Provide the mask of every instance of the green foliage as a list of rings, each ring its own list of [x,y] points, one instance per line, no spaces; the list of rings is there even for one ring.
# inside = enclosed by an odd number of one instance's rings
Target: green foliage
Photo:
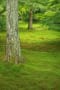
[[[19,1],[18,10],[19,16],[19,20],[26,21],[28,21],[29,17],[29,11],[31,7],[33,10],[33,21],[34,23],[39,22],[39,23],[48,24],[49,25],[50,23],[50,27],[51,26],[55,24],[57,28],[58,26],[57,31],[59,27],[60,29],[60,23],[59,25],[60,21],[60,1],[58,0],[22,0],[24,1],[20,0]],[[0,30],[5,29],[5,22],[6,24],[5,17],[4,16],[0,15]],[[0,5],[0,12],[3,11],[6,6],[6,1],[2,0],[1,0]],[[6,11],[2,12],[2,15],[4,12]]]
[[[0,5],[0,31],[6,30],[6,24],[5,13],[6,1],[2,0],[1,0]]]
[[[6,30],[6,20],[4,15],[3,15],[1,16],[0,17],[0,31],[2,31]]]

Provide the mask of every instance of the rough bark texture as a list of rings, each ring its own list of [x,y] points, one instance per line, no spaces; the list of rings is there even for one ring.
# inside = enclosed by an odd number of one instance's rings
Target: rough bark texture
[[[6,53],[7,59],[8,61],[13,60],[16,62],[14,63],[18,63],[21,57],[20,44],[18,34],[18,0],[7,0],[7,7],[6,5],[7,13],[7,20],[6,18],[7,22],[6,20],[7,24],[7,44]]]
[[[32,9],[30,9],[29,16],[28,28],[28,29],[32,29],[32,25],[33,19],[32,18],[33,14]]]

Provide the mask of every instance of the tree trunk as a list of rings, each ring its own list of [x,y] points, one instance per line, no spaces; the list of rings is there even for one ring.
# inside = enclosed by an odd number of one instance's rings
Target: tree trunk
[[[13,60],[14,60],[16,64],[18,63],[21,58],[20,44],[18,34],[18,0],[7,0],[7,6],[6,7],[7,11],[6,15],[7,13],[6,17],[7,15],[6,23],[7,21],[7,44],[6,53],[7,59],[8,61]]]
[[[29,16],[28,28],[28,29],[32,29],[33,18],[32,17],[33,14],[32,9],[30,9]]]

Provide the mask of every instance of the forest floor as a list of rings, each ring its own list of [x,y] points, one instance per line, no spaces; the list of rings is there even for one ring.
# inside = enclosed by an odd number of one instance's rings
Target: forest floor
[[[20,31],[19,36],[20,36],[22,51],[22,56],[24,57],[24,61],[21,64],[17,65],[16,65],[12,63],[8,63],[4,62],[5,54],[5,46],[6,34],[5,32],[1,32],[0,35],[0,90],[60,90],[60,32],[56,30],[48,30],[50,29],[46,26],[44,26],[37,24],[33,26],[34,28],[33,30],[29,31],[27,29],[23,29],[28,26],[24,23],[24,25],[22,24],[20,28],[21,28]]]

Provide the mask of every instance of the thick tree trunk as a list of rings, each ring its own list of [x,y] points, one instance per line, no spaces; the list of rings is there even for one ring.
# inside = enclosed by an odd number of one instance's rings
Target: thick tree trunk
[[[33,17],[32,18],[33,14],[32,9],[30,9],[29,16],[28,27],[28,29],[32,29]]]
[[[6,20],[7,24],[7,44],[6,53],[7,59],[8,61],[13,60],[14,60],[16,64],[18,63],[21,57],[20,44],[18,36],[18,0],[7,0],[7,7],[6,5],[7,13],[7,20],[6,18],[7,22]]]

